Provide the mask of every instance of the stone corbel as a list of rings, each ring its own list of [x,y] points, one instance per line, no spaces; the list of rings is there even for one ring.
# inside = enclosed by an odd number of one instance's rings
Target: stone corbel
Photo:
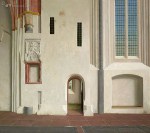
[[[25,27],[24,25],[25,29],[25,33],[33,33],[33,15],[29,13],[26,13],[25,16]]]

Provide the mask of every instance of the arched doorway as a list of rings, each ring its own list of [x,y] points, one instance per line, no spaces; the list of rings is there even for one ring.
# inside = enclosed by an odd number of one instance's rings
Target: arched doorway
[[[67,93],[68,98],[67,99],[67,103],[68,115],[81,115],[83,114],[84,94],[84,82],[83,78],[82,78],[79,76],[75,75],[70,78],[69,79],[67,85],[68,83],[67,87],[67,91],[68,95]]]

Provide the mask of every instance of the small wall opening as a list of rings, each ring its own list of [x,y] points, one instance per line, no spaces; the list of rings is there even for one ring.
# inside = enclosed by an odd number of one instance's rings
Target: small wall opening
[[[68,113],[69,115],[74,114],[72,115],[76,114],[74,115],[79,114],[83,114],[83,92],[84,84],[82,79],[78,77],[73,77],[69,79],[68,82],[68,104],[67,102],[68,106],[67,104],[68,109]]]
[[[112,106],[113,108],[120,107],[143,107],[143,79],[141,77],[133,75],[118,75],[120,76],[116,76],[112,78]]]

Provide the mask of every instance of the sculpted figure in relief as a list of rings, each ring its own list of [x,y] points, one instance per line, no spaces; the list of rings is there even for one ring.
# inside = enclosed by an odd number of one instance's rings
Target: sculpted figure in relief
[[[40,59],[40,42],[38,41],[26,41],[26,47],[25,60],[28,61],[39,61]]]

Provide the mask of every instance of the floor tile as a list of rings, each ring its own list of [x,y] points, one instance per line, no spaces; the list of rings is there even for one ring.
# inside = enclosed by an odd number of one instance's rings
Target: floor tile
[[[33,121],[31,120],[18,120],[14,122],[13,125],[18,126],[32,126],[33,125]]]
[[[87,125],[90,126],[90,123],[87,121],[69,121],[69,125],[72,126],[83,126]]]

